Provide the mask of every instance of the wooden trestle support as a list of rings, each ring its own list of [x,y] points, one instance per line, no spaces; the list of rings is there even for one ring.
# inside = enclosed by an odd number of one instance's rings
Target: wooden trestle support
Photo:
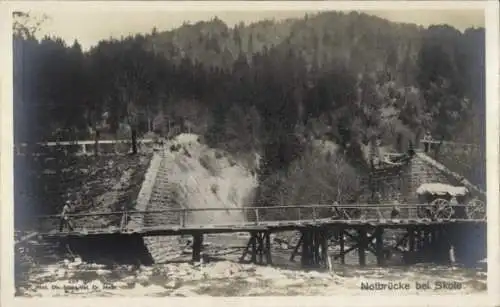
[[[328,248],[330,244],[332,235],[339,246],[339,253],[333,256],[334,259],[340,259],[341,263],[345,263],[345,255],[354,250],[358,250],[359,260],[359,264],[363,266],[366,265],[366,250],[372,251],[377,256],[378,264],[383,265],[384,261],[383,238],[382,240],[383,228],[376,228],[370,236],[366,228],[361,228],[357,229],[357,235],[353,235],[344,228],[331,229],[323,228],[311,228],[302,230],[302,236],[297,245],[292,253],[290,260],[293,261],[295,257],[298,253],[299,247],[302,247],[302,253],[301,262],[304,267],[327,267],[329,263],[328,260]],[[346,237],[349,237],[355,244],[346,250],[345,245]],[[372,243],[375,238],[376,244]]]
[[[250,255],[250,262],[257,264],[265,264],[272,265],[271,248],[271,240],[269,231],[254,231],[250,233],[250,238],[248,243],[240,259],[240,261],[244,262],[247,255]]]
[[[295,257],[300,254],[301,258],[301,265],[305,268],[328,268],[331,263],[331,259],[338,260],[344,265],[346,255],[353,251],[357,251],[359,265],[364,267],[367,263],[367,251],[372,253],[376,258],[377,266],[384,266],[394,250],[399,250],[403,255],[403,259],[406,264],[413,264],[419,262],[434,262],[445,263],[450,261],[450,254],[451,238],[445,225],[426,225],[424,226],[409,226],[403,229],[403,235],[394,243],[384,242],[384,236],[385,230],[384,226],[359,226],[346,228],[346,226],[333,228],[329,227],[307,227],[300,230],[301,236],[290,257],[290,261],[294,261]],[[266,231],[256,231],[251,233],[250,239],[240,260],[244,262],[246,257],[250,254],[250,262],[257,264],[272,264],[270,232]],[[329,256],[329,247],[332,243],[338,245],[338,252]],[[351,242],[349,249],[344,247],[347,240]]]
[[[301,231],[301,237],[291,256],[290,260],[293,261],[298,252],[299,248],[302,247],[301,254],[301,262],[302,266],[307,268],[322,267],[326,267],[328,264],[328,248],[329,232],[328,228],[320,227],[313,227],[311,228],[303,228]]]

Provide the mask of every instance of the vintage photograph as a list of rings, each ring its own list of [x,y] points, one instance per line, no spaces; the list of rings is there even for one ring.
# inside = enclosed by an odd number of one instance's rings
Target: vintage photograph
[[[438,294],[467,294],[487,292],[486,219],[486,141],[485,22],[483,10],[343,10],[151,11],[85,10],[80,7],[73,10],[17,10],[13,12],[14,220],[15,295],[19,297],[139,297],[360,295],[370,292],[429,295]]]

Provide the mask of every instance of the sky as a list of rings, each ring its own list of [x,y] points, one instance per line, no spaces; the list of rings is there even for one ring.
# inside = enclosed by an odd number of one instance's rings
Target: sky
[[[247,24],[265,19],[273,19],[277,20],[298,17],[303,17],[306,13],[315,15],[318,11],[291,10],[285,11],[214,11],[166,11],[147,9],[149,10],[121,11],[116,9],[112,10],[78,10],[66,11],[45,9],[43,12],[50,17],[42,25],[40,36],[48,35],[61,37],[70,45],[76,38],[85,50],[98,43],[98,41],[112,37],[117,38],[131,34],[148,33],[155,27],[160,31],[170,30],[180,26],[184,22],[193,23],[203,20],[210,20],[216,16],[231,27],[242,21]],[[462,31],[469,27],[484,27],[484,15],[482,10],[407,10],[403,11],[385,10],[373,10],[364,12],[396,22],[414,23],[426,27],[433,24],[448,24]],[[39,10],[31,13],[41,14]]]

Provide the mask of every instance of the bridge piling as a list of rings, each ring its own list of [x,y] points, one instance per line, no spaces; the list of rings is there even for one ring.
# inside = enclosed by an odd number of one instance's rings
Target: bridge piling
[[[442,252],[443,262],[447,264],[451,263],[454,261],[453,260],[450,256],[450,250],[452,246],[452,240],[451,242],[452,237],[449,231],[449,227],[445,227],[443,226],[442,228],[443,238],[441,246],[442,246]]]
[[[417,234],[417,252],[419,253],[423,250],[424,244],[424,231],[422,229],[418,229]]]
[[[272,234],[268,231],[266,232],[265,233],[265,241],[266,257],[266,261],[268,265],[270,265],[272,264],[271,247],[271,238],[270,234]]]
[[[192,258],[193,262],[199,262],[201,259],[201,251],[203,244],[203,234],[199,233],[195,233],[197,234],[193,234],[193,241],[192,254]]]
[[[345,264],[345,242],[344,238],[345,238],[344,230],[345,229],[341,228],[339,234],[339,244],[341,264]]]
[[[302,235],[301,239],[299,243],[292,254],[291,261],[293,259],[300,245],[302,247],[301,254],[301,263],[304,268],[328,267],[328,242],[329,238],[327,229],[322,227],[312,227],[310,228],[306,228],[301,230]]]
[[[317,230],[313,231],[313,240],[314,264],[319,266],[321,258],[320,254],[321,236],[321,232],[320,230]]]
[[[433,227],[430,232],[430,240],[431,254],[430,252],[433,261],[438,261],[441,255],[440,254],[440,250],[439,243],[440,245],[442,239],[439,235],[439,228],[437,227]]]
[[[449,236],[446,230],[443,226],[439,226],[437,229],[438,237],[438,242],[436,242],[437,246],[436,248],[437,250],[437,260],[441,263],[445,264],[450,262],[449,254],[450,244]]]
[[[432,248],[430,242],[431,233],[429,229],[427,228],[423,231],[422,252],[424,257],[424,261],[428,262],[431,258],[431,254]]]
[[[443,243],[443,237],[439,226],[435,226],[432,232],[432,236],[433,242],[432,241],[433,253],[433,259],[437,262],[441,262],[442,254],[441,250],[442,250],[441,244]]]
[[[321,233],[321,243],[320,241],[321,247],[321,258],[324,266],[327,267],[329,266],[328,258],[329,258],[328,252],[329,234],[327,230],[328,229],[323,229]]]
[[[253,263],[257,263],[257,233],[255,232],[251,232],[251,240],[250,238],[251,244],[251,262]]]
[[[419,253],[423,261],[427,261],[426,253],[427,249],[427,239],[428,235],[427,230],[423,229],[420,232],[419,241],[420,241],[418,253]]]
[[[249,252],[251,256],[250,262],[256,264],[272,264],[271,250],[271,246],[270,231],[251,231],[250,234],[250,238],[248,243],[241,257],[240,256],[240,261],[245,261],[246,256]]]
[[[359,265],[361,266],[365,266],[366,264],[366,256],[365,251],[367,247],[367,234],[366,230],[363,226],[362,228],[358,229],[358,241],[359,247],[358,245]]]
[[[413,264],[415,261],[415,228],[413,227],[409,227],[408,229],[407,227],[408,237],[408,251],[406,260],[407,264]]]
[[[436,246],[436,239],[437,241],[436,231],[435,227],[430,226],[428,230],[427,241],[427,249],[426,253],[427,255],[428,261],[433,261],[435,260],[437,255]]]
[[[259,262],[257,263],[262,264],[264,263],[263,259],[264,253],[264,245],[263,234],[259,232],[258,231],[257,236],[258,247],[257,249],[259,261]]]
[[[311,251],[311,231],[308,229],[304,229],[301,231],[302,235],[302,242],[301,263],[303,267],[307,267],[310,265]]]
[[[382,227],[377,227],[375,231],[376,247],[376,249],[377,265],[382,266],[385,264],[384,246],[383,239],[383,235],[384,231]]]
[[[290,259],[290,261],[292,261],[293,262],[295,257],[298,253],[299,248],[302,246],[303,238],[303,234],[302,234],[297,244],[292,252]]]

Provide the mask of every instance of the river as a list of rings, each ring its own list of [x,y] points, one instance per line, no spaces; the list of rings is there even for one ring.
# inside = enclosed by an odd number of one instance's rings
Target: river
[[[346,258],[346,264],[334,263],[333,271],[321,270],[305,270],[300,268],[300,258],[294,262],[290,262],[291,247],[284,247],[274,244],[273,251],[273,266],[265,266],[237,263],[247,238],[234,235],[217,235],[206,238],[205,252],[211,257],[208,263],[189,264],[190,253],[187,249],[183,254],[181,248],[164,263],[159,263],[149,266],[108,263],[84,263],[77,257],[48,257],[35,261],[29,258],[20,263],[16,272],[18,282],[17,295],[28,297],[46,297],[69,296],[88,297],[143,296],[156,297],[179,296],[252,296],[313,295],[358,295],[371,291],[379,292],[390,291],[402,294],[451,293],[463,294],[476,293],[486,290],[486,269],[484,264],[471,268],[430,264],[419,264],[409,267],[398,264],[396,255],[388,266],[383,268],[374,266],[374,258],[367,254],[367,266],[361,269],[355,262],[358,257],[354,254]]]

